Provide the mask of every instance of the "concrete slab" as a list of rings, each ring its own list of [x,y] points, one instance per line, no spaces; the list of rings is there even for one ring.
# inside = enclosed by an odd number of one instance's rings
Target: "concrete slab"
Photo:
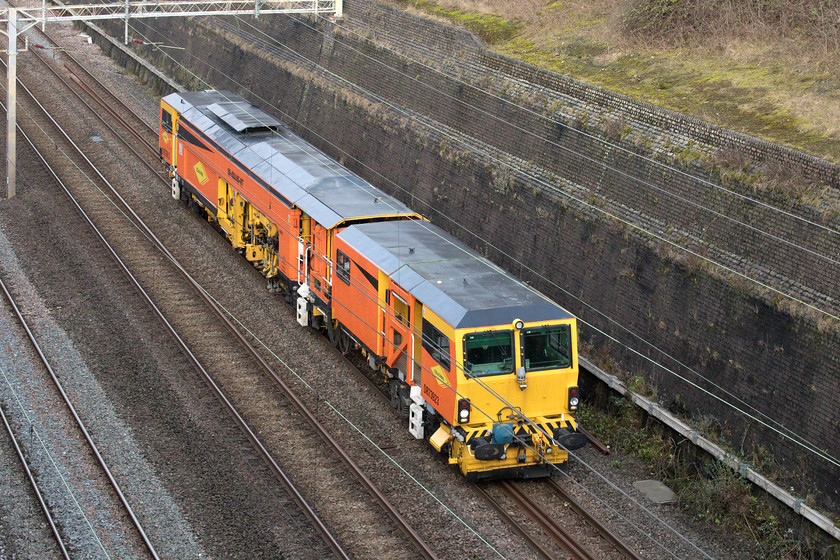
[[[643,480],[634,482],[633,486],[642,493],[649,499],[655,503],[662,504],[672,503],[676,501],[676,493],[658,480]]]

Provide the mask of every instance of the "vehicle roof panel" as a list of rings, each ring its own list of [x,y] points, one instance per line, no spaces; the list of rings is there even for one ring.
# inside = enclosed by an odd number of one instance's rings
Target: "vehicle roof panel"
[[[544,296],[508,274],[435,226],[423,221],[394,221],[353,225],[340,232],[337,236],[364,256],[448,323],[457,328],[509,324],[518,318],[528,322],[572,318],[571,314]]]
[[[245,132],[249,130],[270,128],[283,126],[281,123],[258,108],[249,104],[244,104],[228,101],[222,101],[207,105],[207,108],[231,127],[238,132]]]
[[[397,200],[382,192],[327,157],[324,153],[294,134],[280,122],[231,92],[208,90],[205,91],[173,93],[163,99],[181,113],[183,118],[236,158],[240,163],[256,174],[275,191],[294,203],[323,226],[331,228],[347,220],[395,216],[420,217],[416,213]],[[276,131],[265,131],[266,126],[276,127]]]

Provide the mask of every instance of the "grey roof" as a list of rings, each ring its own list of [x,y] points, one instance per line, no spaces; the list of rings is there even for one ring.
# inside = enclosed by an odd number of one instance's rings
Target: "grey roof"
[[[353,225],[340,232],[337,236],[359,252],[449,324],[457,328],[510,324],[517,318],[529,322],[572,318],[571,314],[541,294],[505,273],[499,268],[435,226],[422,221],[392,221]]]
[[[233,102],[223,102],[219,103],[214,103],[207,106],[209,110],[238,132],[245,132],[256,129],[271,128],[278,128],[282,126],[281,122],[268,115],[253,105]]]
[[[228,153],[231,157],[266,183],[274,194],[297,206],[326,228],[332,228],[347,220],[378,217],[419,215],[397,200],[380,191],[327,156],[319,150],[293,133],[283,124],[235,94],[226,91],[206,90],[207,91],[174,93],[164,97],[164,101],[180,112],[182,117]]]

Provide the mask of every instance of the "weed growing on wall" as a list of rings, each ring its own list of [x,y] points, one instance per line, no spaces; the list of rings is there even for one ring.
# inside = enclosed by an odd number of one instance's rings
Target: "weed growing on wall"
[[[447,8],[426,0],[399,0],[395,3],[402,5],[410,5],[427,13],[434,15],[452,23],[463,27],[473,32],[488,44],[494,44],[508,40],[517,35],[520,27],[518,23],[499,16],[479,13],[473,13],[455,8]]]
[[[679,506],[698,519],[729,532],[736,532],[755,543],[761,551],[761,557],[770,560],[787,560],[805,558],[805,547],[793,535],[786,522],[778,517],[768,505],[754,496],[750,484],[731,469],[717,461],[698,466],[682,459],[680,445],[647,426],[645,412],[623,398],[613,398],[606,409],[593,407],[584,402],[578,412],[578,420],[604,443],[618,453],[635,455],[642,460],[647,470],[677,492]],[[614,459],[608,464],[618,471],[626,466],[622,460]]]

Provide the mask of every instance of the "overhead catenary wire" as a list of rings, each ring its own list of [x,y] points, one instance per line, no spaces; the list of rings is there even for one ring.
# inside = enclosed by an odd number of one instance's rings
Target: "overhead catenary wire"
[[[446,126],[441,123],[435,131],[450,140],[463,145],[500,165],[520,174],[555,193],[570,199],[642,233],[685,252],[695,257],[768,290],[836,320],[840,321],[840,316],[834,314],[748,275],[678,243],[660,234],[645,228],[582,198],[561,190],[537,175],[527,171],[521,166],[516,166],[493,155],[491,149],[469,146],[465,140],[456,134],[446,132]],[[269,36],[262,30],[247,22],[243,21],[245,25],[282,47],[321,72],[357,90],[410,119],[421,120],[416,114],[351,81],[310,59],[274,38]],[[658,188],[648,182],[633,177],[577,152],[572,152],[579,157],[586,158],[613,171],[627,176],[653,188]],[[818,257],[828,259],[830,263],[840,262],[815,252]],[[793,246],[806,252],[811,250],[794,244]],[[790,244],[789,240],[775,239]],[[312,29],[305,21],[301,24]],[[744,227],[755,228],[740,222]]]
[[[575,128],[507,98],[465,81],[454,74],[449,74],[425,62],[412,57],[370,37],[365,36],[337,21],[333,21],[315,13],[315,17],[386,50],[390,51],[402,58],[455,81],[505,104],[513,106],[531,115],[555,124],[564,126],[575,133],[647,162],[743,200],[782,214],[793,219],[840,236],[840,231],[742,193],[737,192],[722,185],[691,174],[677,167],[631,150],[606,138]],[[539,137],[530,131],[479,108],[463,100],[434,87],[399,69],[389,66],[380,60],[337,39],[336,42],[371,61],[384,66],[435,92],[474,109],[487,116],[532,136]],[[439,52],[454,63],[449,68],[457,68],[462,61],[453,57],[447,52]],[[580,153],[563,147],[550,140],[544,140],[550,144],[569,151],[580,157],[587,157]],[[297,19],[305,25],[320,34],[324,32],[307,25],[303,19]],[[635,177],[631,179],[650,184]],[[619,170],[610,167],[614,172]],[[602,162],[597,163],[606,167]]]
[[[507,558],[490,543],[473,527],[469,524],[467,520],[460,516],[430,490],[414,477],[410,477],[427,493],[443,507],[469,531],[482,541],[496,554],[501,558]],[[95,181],[75,164],[67,153],[60,148],[59,153],[70,161],[73,166],[84,176],[86,180],[108,200],[129,222],[135,228],[152,243],[154,242],[113,199],[97,185]],[[279,362],[301,381],[310,390],[317,393],[316,389],[306,382],[305,378],[297,372],[281,359],[275,355]],[[345,414],[338,414],[356,431],[362,434],[369,442],[374,443],[372,439],[364,433],[360,427],[350,422]],[[214,297],[210,296],[220,307],[227,314],[238,324],[243,325],[231,312],[226,309]],[[328,400],[318,395],[319,400],[333,410],[339,412],[338,408]],[[23,113],[30,119],[36,127],[45,132],[35,120],[24,109]],[[394,459],[389,456],[392,462],[407,474],[407,470]],[[387,456],[386,450],[375,444],[379,452]],[[268,348],[265,344],[249,332],[263,347]],[[209,295],[205,288],[196,283],[202,291]],[[172,260],[164,253],[163,257]]]
[[[696,209],[701,210],[804,252],[835,265],[840,265],[840,260],[800,245],[782,237],[737,219],[656,185],[571,148],[563,146],[552,140],[544,138],[531,131],[480,108],[412,76],[402,70],[386,65],[381,60],[339,40],[336,41],[357,54],[381,65],[454,102],[468,106],[481,114],[520,132],[526,134],[591,163],[680,201]],[[839,234],[840,232],[796,215],[701,178],[693,176],[677,168],[639,154],[612,142],[552,119],[523,106],[454,77],[460,83],[529,113],[563,126],[575,132],[619,150],[667,169],[755,204],[761,205],[809,224]],[[406,56],[409,60],[442,74],[442,72]],[[376,43],[379,47],[388,48],[386,46]],[[318,33],[322,31],[309,27]],[[347,29],[338,24],[334,24],[343,29]]]
[[[629,495],[618,487],[613,482],[613,487],[618,491],[625,495],[629,501],[634,503],[644,511],[645,511],[649,514],[654,515],[654,518],[677,536],[683,540],[688,544],[694,548],[705,557],[709,557],[702,549],[698,548],[696,544],[689,540],[677,530],[671,526],[666,522],[660,518],[656,517],[650,510],[639,503],[636,499]],[[262,343],[254,334],[249,332],[249,334],[253,337],[270,352],[286,367],[291,371],[293,375],[298,376],[301,381],[308,387],[314,390],[306,381],[304,378],[300,377],[300,374],[293,370],[287,365],[277,356],[273,352],[273,351]],[[622,514],[595,496],[597,500],[598,499],[607,507],[613,510],[618,515],[625,519],[626,522],[635,527],[644,535],[645,533],[639,528],[631,521],[626,519]],[[673,556],[673,552],[665,548],[662,549],[667,552]],[[656,545],[662,548],[663,546],[661,543],[654,541]],[[238,319],[231,315],[232,318],[239,323]],[[325,401],[325,403],[332,407],[332,406],[329,402]],[[384,453],[384,450],[379,450],[383,453]],[[243,324],[242,327],[247,329]],[[489,390],[489,387],[484,387]],[[528,421],[530,419],[524,418]],[[389,458],[393,461],[395,459]],[[189,73],[189,69],[184,69],[187,70]],[[430,490],[426,490],[427,492]]]
[[[786,437],[791,438],[796,444],[813,453],[837,465],[838,463],[837,459],[804,438],[796,434],[788,428],[731,393],[731,392],[708,379],[671,356],[643,338],[633,333],[628,329],[582,300],[531,268],[526,264],[522,262],[494,246],[479,236],[475,234],[457,221],[441,213],[443,216],[462,229],[466,231],[491,247],[510,258],[548,283],[553,286],[579,301],[584,305],[592,309],[623,330],[642,341],[643,343],[659,352],[707,383],[712,385],[742,403],[747,407],[755,411],[760,416],[766,419],[766,421],[748,413],[738,407],[733,405],[722,398],[679,375],[670,368],[668,368],[637,350],[627,347],[637,355],[663,369],[669,374],[674,375],[698,389],[731,407],[739,412]],[[613,336],[609,335],[602,330],[587,322],[582,320],[587,325],[619,344],[626,345]],[[327,139],[319,135],[298,122],[297,124],[305,128],[318,137],[334,146],[345,154],[347,153],[333,144]],[[409,191],[387,178],[383,178],[404,192]],[[293,122],[297,122],[294,118],[275,107],[274,107],[286,117]],[[359,162],[363,165],[375,173],[372,169],[363,162]],[[299,56],[301,56],[290,48],[289,50]],[[318,65],[302,57],[310,63],[317,66]],[[247,26],[252,25],[247,22],[242,22]],[[273,106],[270,102],[263,100],[266,103]],[[780,428],[777,428],[769,424],[774,424]],[[337,79],[344,80],[338,76]],[[330,71],[322,68],[326,72]],[[350,84],[356,87],[355,84]]]

